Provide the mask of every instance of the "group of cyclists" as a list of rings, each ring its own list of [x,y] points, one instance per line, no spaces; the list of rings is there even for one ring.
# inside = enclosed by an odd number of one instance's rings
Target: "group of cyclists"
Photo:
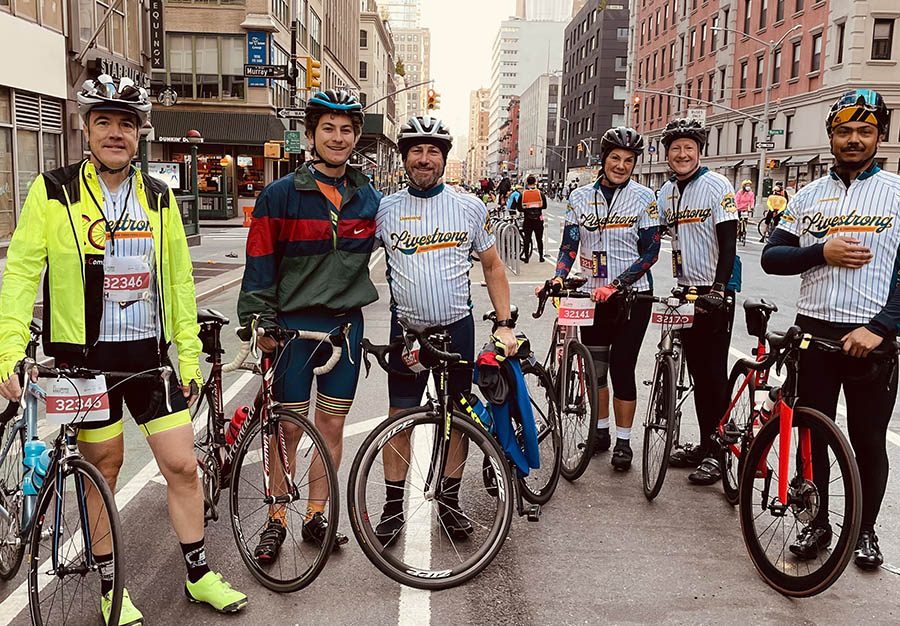
[[[39,282],[46,269],[43,287],[44,351],[60,363],[135,372],[168,363],[168,346],[177,348],[180,384],[170,398],[172,410],[143,384],[127,384],[110,393],[110,421],[81,426],[78,446],[114,489],[123,457],[123,402],[140,426],[166,480],[169,515],[184,557],[186,597],[224,612],[241,611],[249,600],[209,567],[204,542],[203,505],[189,411],[201,383],[196,297],[186,239],[173,192],[133,166],[139,131],[151,108],[147,93],[127,80],[105,76],[85,83],[77,97],[91,154],[79,163],[40,174],[32,185],[10,245],[0,298],[0,396],[17,401],[22,393],[16,365],[23,358]],[[308,99],[305,124],[312,160],[266,187],[256,201],[248,237],[246,266],[237,306],[241,325],[327,331],[349,322],[348,348],[331,372],[315,377],[311,371],[328,356],[315,341],[296,340],[285,346],[260,336],[260,349],[284,352],[277,365],[275,395],[282,404],[307,416],[312,408],[311,386],[316,377],[315,421],[337,465],[341,462],[344,424],[356,393],[364,328],[363,308],[379,299],[368,268],[374,249],[385,249],[391,315],[390,340],[402,336],[400,320],[447,329],[453,350],[474,361],[475,339],[469,271],[477,257],[497,319],[492,333],[511,355],[517,351],[508,280],[496,247],[487,208],[479,198],[444,186],[443,176],[453,137],[440,119],[414,116],[401,126],[398,143],[409,186],[385,198],[348,161],[362,133],[364,116],[360,102],[348,92],[325,90]],[[698,291],[696,321],[682,336],[687,364],[694,381],[700,440],[673,451],[671,465],[692,468],[688,481],[705,486],[720,480],[723,462],[711,438],[727,406],[727,360],[741,265],[736,249],[739,203],[731,182],[700,164],[708,133],[696,120],[673,119],[661,135],[672,177],[657,194],[631,178],[645,142],[635,130],[618,126],[602,135],[599,177],[571,192],[553,282],[559,285],[574,267],[587,274],[597,314],[582,335],[594,361],[600,389],[597,454],[612,449],[611,465],[628,471],[634,458],[630,443],[637,402],[635,366],[652,311],[639,300],[626,311],[624,291],[652,292],[662,234],[671,236],[671,270],[678,285]],[[882,341],[894,341],[900,316],[900,295],[894,270],[900,248],[900,177],[880,170],[874,159],[890,120],[882,97],[872,90],[852,90],[833,103],[825,124],[836,166],[828,174],[805,187],[791,200],[761,256],[766,273],[801,275],[797,322],[804,331],[843,341],[845,355],[808,354],[801,356],[800,402],[834,417],[840,390],[846,394],[848,428],[863,484],[863,525],[856,551],[856,565],[871,569],[883,561],[874,529],[888,477],[886,435],[897,389],[897,360],[876,364],[874,378],[861,381],[849,375]],[[410,442],[400,441],[384,456],[386,501],[375,534],[386,546],[404,531],[403,496]],[[428,379],[411,355],[393,355],[392,368],[415,376],[388,376],[390,414],[419,405]],[[460,475],[446,475],[439,514],[444,529],[459,540],[473,531],[459,501]],[[276,560],[287,533],[284,511],[273,503],[254,556],[267,563]],[[321,541],[332,522],[323,515],[329,494],[326,486],[313,486],[302,530],[303,541]],[[825,507],[790,547],[799,558],[811,558],[832,540]],[[526,215],[547,201],[530,180],[519,200]],[[451,396],[470,390],[472,373],[459,370],[449,377]],[[125,593],[120,624],[139,624],[144,617]],[[110,278],[141,274],[125,294],[112,292]],[[451,445],[452,466],[461,474],[465,447]],[[613,441],[608,387],[616,433]]]

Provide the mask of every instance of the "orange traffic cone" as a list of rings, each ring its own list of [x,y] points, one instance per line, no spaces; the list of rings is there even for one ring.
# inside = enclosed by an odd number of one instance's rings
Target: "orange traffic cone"
[[[252,216],[253,206],[244,206],[243,209],[244,216],[243,227],[250,227],[252,220],[251,214]]]

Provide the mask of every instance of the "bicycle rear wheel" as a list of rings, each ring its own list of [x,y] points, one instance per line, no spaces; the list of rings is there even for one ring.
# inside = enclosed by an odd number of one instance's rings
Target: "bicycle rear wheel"
[[[442,473],[436,468],[437,450],[443,443],[444,420],[441,416],[416,408],[395,414],[375,428],[359,448],[350,471],[348,490],[348,506],[353,532],[363,552],[380,571],[399,583],[420,589],[437,590],[455,587],[471,579],[487,567],[499,552],[509,532],[515,495],[507,462],[497,443],[483,428],[464,416],[454,414],[451,423],[451,443],[446,467]],[[392,502],[402,498],[402,513],[390,513],[388,520],[400,518],[400,532],[382,544],[376,534],[376,527],[383,515],[388,498],[386,479],[403,481],[400,493],[392,494]],[[435,496],[436,476],[459,478],[458,507],[440,502]],[[449,523],[455,518],[469,521],[471,533],[458,533]],[[456,459],[467,458],[461,465]]]
[[[25,549],[25,543],[21,527],[24,498],[22,487],[24,476],[23,460],[24,456],[25,430],[18,422],[10,422],[0,428],[0,495],[0,506],[7,512],[8,518],[0,517],[0,579],[9,580],[15,576],[21,564]]]
[[[561,475],[570,482],[578,479],[585,471],[591,459],[597,426],[598,385],[592,359],[588,350],[584,345],[576,341],[569,341],[564,351],[564,359],[558,374],[557,385],[565,384],[561,390],[560,415],[562,427],[562,460]]]
[[[832,420],[818,411],[801,407],[794,410],[788,458],[781,457],[781,418],[774,417],[762,427],[749,449],[740,483],[740,511],[741,529],[751,560],[765,582],[785,596],[806,597],[821,593],[834,583],[849,563],[858,537],[861,519],[861,490],[859,473],[850,445]],[[822,548],[811,558],[801,559],[788,548],[806,525],[819,526],[829,522],[834,534],[830,548]],[[809,457],[800,453],[802,438],[807,435],[811,442],[813,465],[816,471],[812,481],[805,478]],[[787,505],[783,506],[778,496],[779,481],[788,483]],[[780,474],[780,464],[788,466],[787,474]]]
[[[757,230],[761,238],[764,239],[767,237],[767,227],[766,223],[762,220],[760,220],[757,225]]]
[[[327,444],[310,420],[292,411],[276,410],[262,425],[256,413],[252,418],[254,423],[244,426],[245,431],[234,458],[231,477],[230,510],[234,537],[241,557],[252,574],[262,584],[275,592],[292,592],[309,585],[323,569],[332,552],[339,516],[339,489],[336,472]],[[303,528],[308,507],[312,502],[309,489],[314,483],[327,484],[329,495],[324,511],[328,524],[326,535],[321,543],[310,536],[304,537]],[[271,518],[283,520],[283,540],[276,558],[262,564],[254,555]],[[295,490],[292,494],[285,494],[283,462],[279,453],[279,441],[283,442],[284,449],[293,462],[290,471]],[[282,496],[284,500],[273,504],[267,501],[267,488],[264,470],[268,466],[270,496]],[[269,451],[268,458],[264,458],[263,448],[264,437]]]
[[[28,576],[29,608],[33,624],[69,624],[78,625],[94,623],[101,617],[101,575],[97,556],[112,555],[106,572],[113,577],[109,623],[118,623],[121,606],[123,583],[122,561],[124,556],[121,540],[119,518],[113,497],[104,478],[94,466],[81,458],[68,459],[62,469],[53,462],[46,477],[47,481],[39,496],[35,519],[31,529],[29,541],[29,572]],[[92,511],[87,508],[88,498],[95,505]]]
[[[214,442],[214,437],[215,405],[212,401],[214,392],[211,388],[202,393],[191,409],[192,421],[205,420],[205,425],[199,429],[195,428],[195,436],[194,447],[198,460],[204,503],[204,518],[205,522],[218,520],[218,504],[222,488],[227,486],[227,482],[223,484],[221,473],[221,465],[216,457],[217,451]]]
[[[528,476],[517,478],[524,500],[536,504],[546,504],[552,496],[558,484],[560,475],[562,454],[562,439],[558,412],[556,406],[556,398],[549,374],[538,364],[523,366],[525,380],[530,398],[538,436],[540,459],[540,468],[531,470]]]
[[[642,456],[642,484],[645,497],[649,500],[655,499],[662,487],[666,476],[669,457],[675,436],[676,421],[675,416],[676,370],[674,359],[669,354],[664,354],[657,360],[644,428]]]
[[[729,377],[729,385],[731,402],[728,421],[725,428],[726,432],[718,435],[724,439],[724,466],[722,472],[723,488],[726,500],[733,506],[737,505],[739,498],[739,481],[744,458],[752,438],[752,432],[755,390],[754,372],[748,373],[736,363]],[[744,389],[737,395],[747,376],[749,376]],[[736,446],[738,454],[731,448]]]

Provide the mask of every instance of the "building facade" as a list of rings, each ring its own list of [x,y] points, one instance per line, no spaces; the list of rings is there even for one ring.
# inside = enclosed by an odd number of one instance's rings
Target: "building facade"
[[[414,29],[420,27],[421,8],[420,6],[421,0],[384,0],[379,3],[383,11],[387,13],[388,18],[394,29]]]
[[[322,70],[322,85],[327,89],[343,89],[355,92],[359,89],[357,75],[359,60],[358,37],[360,18],[360,3],[349,0],[324,0],[324,40]],[[288,0],[288,2],[296,1],[302,4],[301,0]],[[271,0],[276,4],[282,0]]]
[[[763,3],[735,0],[696,7],[657,0],[650,0],[639,8],[634,33],[638,52],[633,70],[634,84],[649,91],[638,93],[642,98],[635,122],[655,142],[668,119],[690,113],[704,118],[710,134],[704,163],[736,182],[749,178],[756,184],[762,171],[764,192],[776,180],[795,190],[826,172],[833,162],[823,123],[832,102],[845,90],[856,87],[874,88],[883,94],[889,109],[900,109],[900,82],[896,79],[900,53],[900,10],[892,0],[849,1],[771,0]],[[877,155],[885,170],[900,172],[900,129],[893,124]],[[643,165],[642,179],[657,187],[668,173],[663,159]],[[769,140],[775,147],[766,150],[761,170],[757,141]],[[769,42],[783,42],[769,53]],[[768,117],[764,115],[766,95],[769,101]]]
[[[583,4],[583,0],[579,3],[572,0],[517,0],[515,17],[530,20],[563,21],[567,21],[574,15],[573,4]]]
[[[468,183],[474,183],[488,176],[487,161],[489,133],[490,110],[490,99],[491,91],[487,88],[481,88],[470,93],[469,117],[468,134],[469,144],[465,162],[465,178]]]
[[[546,178],[551,165],[555,165],[559,160],[560,148],[556,146],[555,141],[558,118],[558,107],[560,76],[551,74],[541,74],[532,84],[526,88],[521,97],[521,110],[528,111],[529,115],[521,116],[519,124],[518,151],[522,176],[533,174],[540,180]]]
[[[593,3],[586,3],[566,27],[564,40],[559,143],[568,154],[568,180],[578,177],[581,183],[594,176],[600,136],[610,127],[624,124],[629,26],[629,14],[625,4],[608,3],[602,11]],[[562,179],[562,171],[554,169],[553,180]]]
[[[397,60],[402,62],[405,73],[405,80],[407,85],[413,85],[427,81],[431,79],[430,62],[431,53],[430,30],[426,28],[414,28],[408,29],[398,28],[393,30]],[[405,113],[406,118],[426,113],[426,108],[428,84],[407,91],[407,109]]]
[[[498,171],[508,173],[514,181],[519,175],[519,153],[518,149],[520,125],[520,98],[516,95],[510,99],[507,111],[507,117],[499,131],[499,154],[500,158]]]

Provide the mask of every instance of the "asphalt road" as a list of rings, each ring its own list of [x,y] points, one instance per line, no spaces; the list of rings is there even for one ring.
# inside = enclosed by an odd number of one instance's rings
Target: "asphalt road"
[[[702,488],[688,485],[685,470],[672,470],[658,499],[648,504],[640,488],[640,427],[635,428],[636,467],[626,475],[612,472],[608,454],[595,459],[584,476],[573,485],[563,481],[538,524],[515,518],[510,536],[497,559],[482,575],[463,587],[435,594],[402,588],[376,570],[352,541],[330,560],[322,575],[308,589],[282,596],[260,587],[243,567],[226,517],[208,527],[207,544],[211,564],[250,596],[250,606],[238,616],[221,616],[206,608],[188,604],[182,592],[183,562],[167,517],[164,483],[137,428],[127,425],[126,460],[118,495],[128,552],[128,590],[150,624],[375,624],[389,626],[441,624],[746,624],[789,624],[900,623],[900,575],[885,569],[865,575],[852,565],[833,587],[816,598],[795,601],[778,595],[759,579],[744,549],[736,510],[725,502],[719,485]],[[748,295],[768,297],[780,305],[770,328],[785,328],[793,320],[799,280],[764,276],[758,265],[762,245],[750,242],[741,251],[745,283],[739,302]],[[541,355],[548,347],[551,319],[531,320],[534,287],[552,274],[554,259],[538,265],[534,260],[510,278],[513,300],[523,311],[520,325]],[[891,474],[877,531],[888,563],[900,565],[900,473]],[[387,414],[386,378],[380,370],[362,382],[347,424],[358,424]],[[382,298],[366,310],[366,336],[377,342],[387,339],[389,317],[383,258],[374,256],[372,274]],[[0,586],[0,625],[27,623],[21,576]],[[226,252],[239,251],[243,230],[212,232],[193,257],[224,261]],[[546,225],[547,257],[554,257],[558,247],[562,206],[553,202]],[[649,330],[637,368],[638,381],[649,378],[657,336]],[[755,341],[748,337],[739,312],[732,342],[732,360],[749,351]],[[236,376],[225,381],[234,396],[227,408],[251,401],[257,380],[240,387]],[[478,266],[471,271],[476,317],[490,306]],[[672,283],[667,242],[655,273],[658,294]],[[202,304],[234,316],[237,291],[232,289]],[[340,483],[345,486],[350,462],[365,433],[347,436]],[[893,467],[900,467],[900,422],[895,411],[888,449]],[[695,421],[689,408],[683,426],[686,436],[696,438]],[[639,385],[639,417],[646,410],[646,388]],[[226,349],[233,355],[237,339],[226,331]],[[486,338],[488,327],[478,325],[478,342]],[[344,516],[339,525],[349,535],[349,524]]]

